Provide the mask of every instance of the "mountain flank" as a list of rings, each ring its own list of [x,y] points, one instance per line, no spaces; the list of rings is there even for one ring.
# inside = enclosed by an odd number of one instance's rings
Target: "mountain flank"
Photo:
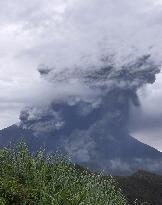
[[[162,176],[152,173],[141,170],[130,176],[120,177],[122,176],[115,177],[125,195],[128,199],[129,203],[131,204],[136,200],[134,199],[138,199],[139,204],[141,203],[148,202],[145,204],[156,205],[162,205]]]

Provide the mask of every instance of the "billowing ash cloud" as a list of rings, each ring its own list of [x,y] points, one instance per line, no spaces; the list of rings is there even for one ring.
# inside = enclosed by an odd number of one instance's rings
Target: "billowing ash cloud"
[[[32,108],[22,112],[20,117],[21,121],[21,126],[26,129],[31,129],[33,132],[35,137],[45,137],[45,139],[41,138],[46,144],[49,150],[55,150],[60,147],[69,154],[75,161],[100,169],[111,170],[113,174],[116,171],[130,172],[141,167],[151,170],[153,165],[150,166],[151,159],[146,159],[152,155],[143,157],[144,147],[136,147],[137,142],[129,137],[129,117],[131,105],[139,106],[138,97],[136,93],[137,89],[144,84],[149,83],[153,83],[155,80],[155,74],[158,73],[159,69],[151,60],[149,55],[145,55],[131,63],[122,67],[120,70],[115,68],[114,65],[108,62],[102,66],[87,70],[74,70],[66,69],[60,72],[57,72],[53,69],[39,69],[41,75],[45,80],[49,80],[54,86],[60,84],[68,87],[72,83],[72,84],[76,82],[84,87],[85,91],[85,95],[82,95],[69,93],[53,101],[47,109]],[[86,95],[88,89],[91,95]],[[118,166],[125,163],[125,166],[120,167]]]
[[[76,161],[100,169],[110,170],[115,173],[123,163],[122,171],[130,172],[142,166],[151,170],[150,163],[155,157],[156,153],[155,150],[144,145],[129,136],[129,120],[130,108],[132,105],[139,106],[139,102],[137,94],[137,90],[145,84],[155,82],[155,76],[159,71],[162,60],[161,56],[162,50],[161,37],[162,27],[161,23],[162,17],[161,13],[162,9],[160,5],[155,5],[153,1],[145,0],[132,1],[128,0],[70,0],[62,3],[57,11],[50,9],[50,15],[43,8],[44,18],[42,15],[42,25],[38,20],[39,12],[32,15],[27,18],[20,13],[21,19],[20,24],[26,21],[25,27],[28,31],[35,34],[37,38],[37,45],[31,50],[26,51],[26,54],[36,55],[39,63],[38,70],[43,81],[47,81],[50,85],[50,95],[52,96],[46,105],[28,108],[22,111],[20,117],[20,126],[26,129],[32,130],[34,137],[41,139],[43,143],[45,142],[49,151],[54,150],[60,147],[72,157]],[[53,6],[55,1],[48,1],[48,9]],[[158,166],[153,166],[158,170],[161,165],[158,153]],[[42,98],[48,98],[46,92]],[[38,22],[38,28],[34,27]],[[146,150],[151,149],[150,153]]]

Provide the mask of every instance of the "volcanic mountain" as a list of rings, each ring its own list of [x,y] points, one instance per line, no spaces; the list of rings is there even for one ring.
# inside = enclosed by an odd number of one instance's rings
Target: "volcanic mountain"
[[[129,123],[131,106],[140,106],[137,94],[137,89],[147,83],[154,83],[155,79],[155,74],[159,72],[158,67],[150,60],[150,56],[146,55],[123,67],[118,69],[112,65],[86,70],[73,69],[74,71],[66,69],[56,73],[54,69],[44,68],[39,69],[40,76],[54,84],[64,83],[68,84],[79,81],[91,91],[89,96],[69,95],[61,99],[59,98],[54,100],[47,106],[37,108],[35,107],[29,107],[23,110],[20,115],[20,121],[19,125],[15,125],[0,131],[0,146],[6,145],[11,141],[17,141],[21,138],[24,138],[34,152],[39,146],[45,146],[47,152],[52,152],[58,149],[70,156],[73,161],[97,171],[105,170],[105,173],[110,173],[114,175],[121,175],[130,174],[140,169],[151,171],[158,173],[162,173],[162,153],[151,147],[142,143],[130,136],[129,131]]]

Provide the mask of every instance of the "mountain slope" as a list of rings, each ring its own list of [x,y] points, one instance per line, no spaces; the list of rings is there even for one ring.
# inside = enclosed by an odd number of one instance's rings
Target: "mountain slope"
[[[132,203],[135,199],[139,199],[137,200],[142,203],[144,202],[148,202],[148,204],[153,205],[162,205],[162,176],[151,173],[141,170],[131,176],[127,177],[116,177],[116,179],[118,182],[124,193],[127,197],[128,198],[130,203]]]
[[[101,140],[98,140],[94,150],[95,152],[90,153],[91,158],[87,161],[83,161],[82,159],[73,157],[74,161],[79,163],[82,165],[87,166],[96,171],[102,170],[104,169],[106,173],[110,173],[114,175],[125,175],[130,174],[140,169],[144,169],[158,173],[162,173],[161,165],[162,153],[151,147],[142,143],[135,139],[129,136],[124,137],[120,138],[114,140],[108,137]],[[28,129],[24,129],[15,125],[12,126],[0,131],[0,146],[6,146],[10,142],[14,142],[18,141],[23,137],[29,145],[31,150],[35,151],[37,149],[41,146],[45,146],[47,151],[48,152],[55,151],[59,146],[61,149],[61,142],[57,139],[53,137],[52,133],[48,133],[44,136],[38,136],[40,137],[35,136],[32,130]],[[82,153],[83,159],[85,153]],[[64,151],[63,146],[61,151]],[[89,148],[91,152],[91,147],[89,147]]]

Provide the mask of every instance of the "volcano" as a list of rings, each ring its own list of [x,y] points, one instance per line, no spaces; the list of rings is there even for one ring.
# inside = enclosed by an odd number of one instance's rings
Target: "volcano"
[[[130,136],[129,125],[131,106],[141,106],[137,94],[137,90],[146,83],[155,83],[155,74],[159,72],[158,68],[150,59],[150,55],[146,55],[119,69],[117,69],[112,65],[86,70],[80,70],[74,69],[74,71],[66,69],[62,72],[56,72],[52,69],[38,69],[41,76],[46,80],[50,80],[53,85],[57,82],[61,83],[66,82],[68,87],[72,79],[75,82],[79,80],[83,84],[94,94],[90,96],[69,95],[62,98],[53,100],[48,106],[40,107],[29,107],[23,110],[20,115],[20,121],[19,125],[14,125],[1,131],[0,134],[0,146],[7,145],[10,141],[15,142],[22,138],[28,143],[30,148],[34,151],[41,146],[45,146],[47,152],[54,152],[58,149],[65,153],[75,162],[79,164],[90,168],[95,171],[103,171],[115,175],[126,175],[131,174],[140,169],[150,171],[157,173],[162,173],[162,153],[151,147],[142,143]]]
[[[90,153],[92,151],[89,146],[89,153],[85,153],[84,147],[86,147],[88,142],[84,141],[83,150],[81,150],[82,146],[81,145],[80,151],[76,146],[75,148],[76,156],[73,155],[75,162],[79,163],[84,166],[88,167],[96,171],[104,170],[106,174],[119,175],[126,175],[131,174],[141,168],[147,170],[152,171],[159,174],[162,174],[162,153],[151,147],[147,145],[142,143],[130,136],[126,135],[120,139],[121,136],[115,139],[108,137],[104,137],[104,140],[100,140],[96,141],[96,146],[92,153]],[[49,133],[44,136],[40,137],[36,137],[32,130],[24,129],[16,125],[13,125],[9,127],[0,131],[0,145],[3,146],[7,145],[11,142],[19,142],[22,138],[28,143],[31,150],[35,151],[41,146],[45,146],[47,151],[51,152],[52,151],[56,151],[57,146],[61,146],[58,138],[57,141],[52,133]],[[85,155],[89,155],[89,159],[82,159],[82,156],[85,157]]]

